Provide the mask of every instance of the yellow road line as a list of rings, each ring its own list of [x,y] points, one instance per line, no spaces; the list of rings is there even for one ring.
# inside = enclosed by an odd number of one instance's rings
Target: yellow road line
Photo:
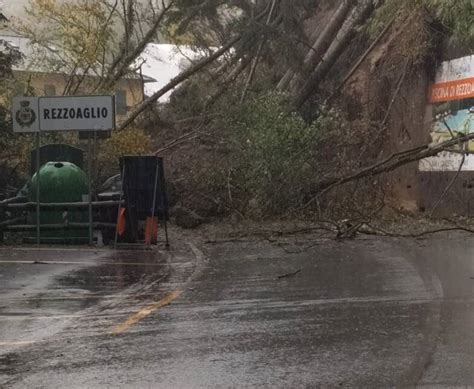
[[[129,253],[130,250],[121,249],[99,248],[86,248],[82,246],[72,247],[44,247],[30,246],[28,247],[0,247],[0,252],[5,251],[50,251],[54,252],[69,251],[83,252],[106,253]],[[136,252],[151,252],[155,250],[141,249],[141,250],[137,249]],[[163,250],[156,250],[158,252],[163,252]]]
[[[20,321],[29,322],[55,320],[84,319],[90,320],[93,319],[107,319],[118,318],[127,317],[137,311],[130,309],[124,309],[126,310],[112,312],[112,313],[86,314],[71,314],[43,316],[34,316],[26,314],[12,314],[14,315],[2,314],[0,317],[0,323],[5,322],[9,322]]]
[[[60,315],[42,316],[14,315],[3,314],[0,318],[0,322],[26,321],[52,320],[80,319],[107,319],[115,317],[121,317],[130,315],[133,311],[129,309],[125,311],[98,314],[74,315]]]
[[[14,346],[25,345],[29,345],[37,343],[37,341],[15,341],[11,342],[0,342],[0,346]]]
[[[139,311],[131,316],[126,320],[112,329],[111,333],[115,335],[120,334],[126,331],[131,327],[151,314],[157,310],[163,307],[168,305],[182,294],[182,291],[177,290],[172,292],[168,295],[159,301],[144,308]]]
[[[152,296],[156,294],[150,293],[140,293],[140,294],[106,295],[84,295],[78,296],[60,295],[36,297],[32,297],[25,294],[24,296],[20,297],[12,297],[2,298],[2,302],[13,302],[36,301],[53,301],[76,300],[80,300],[103,299],[126,299],[130,298],[133,299]]]

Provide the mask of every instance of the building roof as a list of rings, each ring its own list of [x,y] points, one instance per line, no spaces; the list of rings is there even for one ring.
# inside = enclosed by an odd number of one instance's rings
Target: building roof
[[[19,72],[45,73],[54,74],[65,74],[69,73],[65,66],[65,62],[61,55],[61,50],[57,47],[51,44],[47,45],[41,45],[33,42],[28,38],[19,35],[12,32],[4,32],[0,34],[0,39],[7,43],[11,47],[17,49],[22,55],[23,59],[13,66],[13,70]],[[146,75],[142,75],[132,72],[124,76],[125,79],[143,79],[144,83],[156,82],[155,79]],[[88,70],[89,75],[92,77],[98,76],[94,70]]]

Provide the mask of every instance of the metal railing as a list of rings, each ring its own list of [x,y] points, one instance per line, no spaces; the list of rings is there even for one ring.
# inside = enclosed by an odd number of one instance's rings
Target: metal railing
[[[36,211],[38,203],[34,202],[26,202],[27,197],[16,197],[0,201],[0,233],[8,231],[12,232],[33,231],[38,229],[38,222],[31,224],[27,223],[27,219],[26,211]],[[59,211],[76,210],[86,210],[91,206],[96,209],[104,208],[119,207],[125,202],[121,200],[119,201],[98,201],[90,203],[86,202],[43,203],[39,204],[39,208],[43,211],[48,211],[55,210]],[[96,222],[69,222],[66,217],[63,223],[40,223],[41,230],[64,230],[88,228],[97,229],[116,229],[116,223]]]

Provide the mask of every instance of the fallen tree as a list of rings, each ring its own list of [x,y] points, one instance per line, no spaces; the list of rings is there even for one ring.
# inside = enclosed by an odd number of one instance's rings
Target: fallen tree
[[[374,176],[393,171],[398,168],[407,164],[419,161],[423,159],[435,156],[444,151],[454,152],[464,154],[468,153],[461,150],[454,150],[453,147],[460,147],[467,142],[474,139],[474,132],[470,134],[459,136],[437,144],[427,144],[392,154],[386,158],[371,165],[345,176],[330,178],[320,182],[317,190],[317,194],[300,208],[303,209],[308,207],[324,194],[337,187],[352,181]]]
[[[128,116],[126,120],[121,124],[118,130],[126,129],[136,118],[150,106],[155,103],[158,99],[177,86],[221,57],[233,47],[241,38],[241,36],[235,37],[226,44],[209,56],[196,63],[188,69],[182,72],[170,81],[169,83],[139,104]]]

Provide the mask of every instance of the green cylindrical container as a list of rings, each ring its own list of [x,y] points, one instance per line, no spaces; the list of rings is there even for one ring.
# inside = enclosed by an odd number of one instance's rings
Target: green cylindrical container
[[[69,162],[48,162],[39,169],[40,186],[40,203],[47,203],[81,202],[86,199],[88,192],[87,176],[81,169],[74,164]],[[87,209],[83,210],[70,210],[66,211],[58,210],[40,210],[40,221],[41,225],[50,224],[63,224],[67,222],[88,222],[88,214]],[[71,230],[41,230],[41,241],[45,243],[80,243],[84,241],[88,241],[88,228],[83,229]],[[37,184],[38,177],[36,173],[31,180],[28,196],[30,202],[36,202]],[[36,224],[36,212],[30,212],[29,217],[29,224]]]

